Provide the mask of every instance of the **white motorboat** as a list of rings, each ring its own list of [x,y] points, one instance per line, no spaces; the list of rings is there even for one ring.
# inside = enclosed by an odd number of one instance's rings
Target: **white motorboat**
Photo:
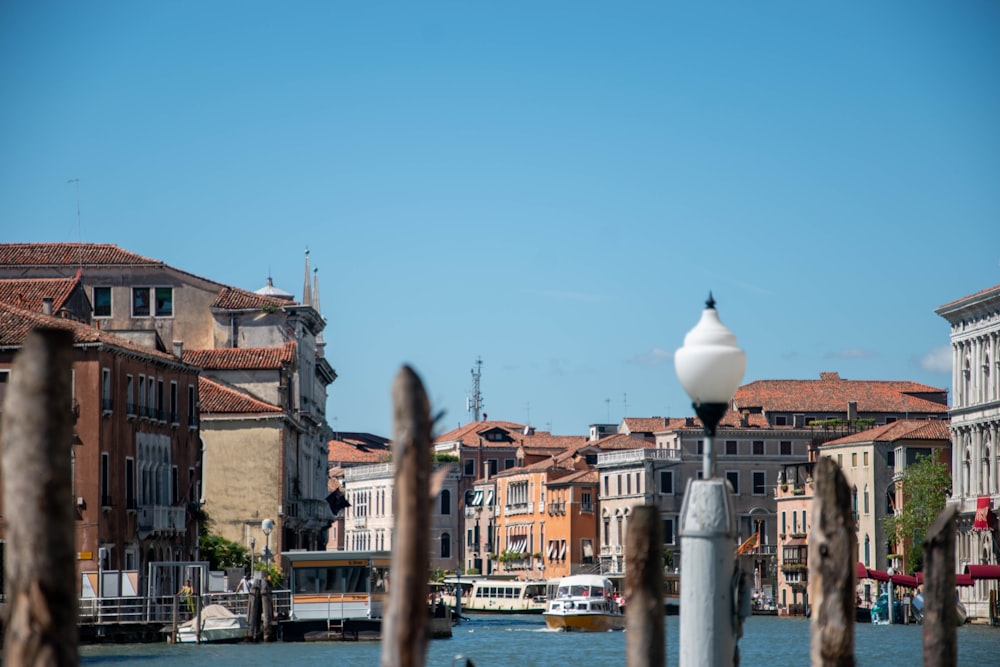
[[[247,621],[244,617],[235,614],[222,605],[213,604],[207,606],[201,610],[201,624],[200,641],[204,643],[236,642],[243,641],[246,636],[248,625]],[[196,631],[196,618],[192,619],[178,626],[177,643],[196,643],[198,639]]]
[[[556,630],[598,632],[623,629],[625,622],[624,613],[614,598],[612,585],[609,579],[598,575],[574,575],[560,579],[555,597],[549,601],[548,609],[543,613],[548,628]]]

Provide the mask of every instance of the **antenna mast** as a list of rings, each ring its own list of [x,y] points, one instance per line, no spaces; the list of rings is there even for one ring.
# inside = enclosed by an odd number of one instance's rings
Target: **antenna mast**
[[[482,361],[481,357],[477,357],[475,364],[477,366],[470,371],[473,379],[472,395],[467,399],[467,410],[474,415],[474,421],[480,421],[482,409],[484,405],[483,397],[480,390],[481,373]]]
[[[67,179],[67,183],[75,183],[77,212],[78,236],[78,256],[80,259],[80,267],[82,270],[82,231],[80,207],[79,178]]]

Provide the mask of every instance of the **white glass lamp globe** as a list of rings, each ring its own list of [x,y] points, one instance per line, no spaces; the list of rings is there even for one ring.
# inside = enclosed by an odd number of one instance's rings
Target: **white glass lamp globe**
[[[274,522],[270,519],[264,519],[261,524],[261,528],[265,535],[269,535],[272,531],[274,526]]]
[[[746,366],[746,356],[744,351],[738,347],[736,339],[732,332],[722,324],[714,307],[715,302],[710,295],[699,322],[685,337],[683,346],[676,351],[674,359],[675,370],[681,384],[695,405],[706,404],[728,404],[743,378]]]

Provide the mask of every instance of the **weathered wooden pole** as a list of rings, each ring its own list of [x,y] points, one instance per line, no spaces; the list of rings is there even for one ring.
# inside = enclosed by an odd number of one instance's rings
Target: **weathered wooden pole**
[[[272,587],[268,578],[264,577],[261,581],[261,593],[263,624],[263,641],[272,643],[275,639]]]
[[[262,599],[261,592],[261,580],[255,580],[251,587],[248,604],[248,618],[247,641],[255,642],[259,642],[262,634],[261,623]]]
[[[71,450],[73,431],[71,373],[73,358],[72,333],[64,330],[39,329],[29,334],[14,362],[2,417],[3,514],[6,520],[6,580],[7,612],[2,663],[7,667],[77,665],[79,660],[74,520],[73,515]]]
[[[814,468],[815,490],[812,512],[813,522],[808,545],[808,587],[811,610],[811,666],[816,667],[851,667],[855,664],[854,641],[857,538],[850,491],[843,473],[834,461],[828,457],[821,457]]]
[[[927,667],[954,667],[957,663],[957,621],[955,571],[956,507],[948,506],[937,518],[923,539],[924,561],[924,610],[923,633],[923,664]]]
[[[426,658],[430,512],[431,427],[429,401],[420,379],[410,367],[404,366],[397,375],[392,386],[393,410],[393,457],[395,464],[395,490],[393,496],[393,515],[397,518],[392,548],[391,584],[387,611],[384,622],[381,667],[423,667]]]
[[[663,544],[661,520],[658,508],[653,506],[639,506],[634,509],[630,519],[626,539],[626,566],[625,593],[627,601],[626,612],[626,666],[631,667],[664,667],[666,644],[664,633],[663,559]]]

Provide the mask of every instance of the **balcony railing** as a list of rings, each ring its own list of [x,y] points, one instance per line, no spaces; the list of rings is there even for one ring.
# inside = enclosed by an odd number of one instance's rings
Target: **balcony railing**
[[[680,450],[672,449],[656,449],[648,448],[646,449],[626,450],[603,453],[598,454],[598,458],[597,463],[598,467],[631,463],[637,463],[645,461],[679,461],[681,457]]]
[[[374,479],[388,477],[392,477],[393,473],[393,468],[391,463],[382,463],[378,464],[359,466],[348,468],[344,471],[345,483],[354,480]]]
[[[565,501],[555,502],[549,503],[548,508],[548,513],[551,515],[561,515],[565,514]]]
[[[531,514],[534,510],[534,503],[530,502],[525,503],[513,503],[504,506],[504,515],[507,516],[523,514]]]
[[[367,524],[367,518],[366,514],[361,516],[355,516],[352,520],[352,524],[354,528],[358,529],[362,529],[366,528]]]
[[[154,506],[145,506],[139,509],[137,521],[139,529],[156,533],[180,533],[186,531],[186,512],[184,507]]]
[[[102,410],[105,412],[111,412],[113,408],[113,402],[111,398],[102,398]]]
[[[126,412],[127,416],[132,417],[136,417],[136,404],[129,402],[126,405]]]

